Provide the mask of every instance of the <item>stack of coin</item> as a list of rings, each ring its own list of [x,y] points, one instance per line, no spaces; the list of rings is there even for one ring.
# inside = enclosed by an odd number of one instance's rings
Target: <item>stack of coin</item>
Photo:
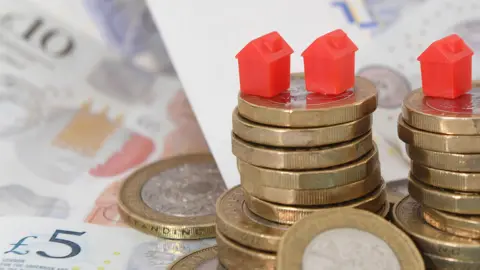
[[[410,234],[417,243],[433,269],[464,269],[468,266],[472,269],[480,269],[480,231],[480,105],[478,97],[480,97],[480,81],[474,81],[472,91],[455,99],[446,99],[424,96],[421,89],[413,91],[405,98],[401,115],[398,121],[398,132],[400,139],[407,144],[407,153],[412,161],[408,187],[410,196],[399,203],[393,214],[396,223]]]

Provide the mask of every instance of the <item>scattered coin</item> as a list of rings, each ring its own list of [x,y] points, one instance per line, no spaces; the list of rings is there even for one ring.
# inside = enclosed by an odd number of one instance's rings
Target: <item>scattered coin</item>
[[[378,168],[379,164],[377,146],[373,142],[373,149],[358,160],[342,165],[320,170],[308,170],[296,171],[276,170],[252,165],[237,158],[237,166],[241,176],[244,181],[250,181],[254,182],[258,185],[272,187],[287,189],[314,189],[329,188],[343,185],[355,182],[365,178]]]
[[[332,126],[308,128],[286,128],[263,125],[252,122],[240,116],[235,108],[233,115],[233,133],[239,137],[246,141],[270,146],[285,147],[310,147],[321,146],[350,141],[367,133],[371,129],[372,123],[372,115],[368,115],[358,120]]]
[[[169,266],[169,270],[215,270],[224,268],[220,264],[218,260],[217,255],[218,250],[217,246],[202,249],[191,253],[177,260]]]
[[[203,154],[176,157],[159,161],[138,170],[126,179],[120,188],[118,205],[120,212],[126,223],[143,232],[157,236],[174,239],[195,239],[215,237],[215,200],[227,189],[212,156]]]
[[[461,154],[431,151],[409,145],[407,145],[406,150],[408,155],[414,162],[425,166],[442,170],[454,171],[459,172],[480,172],[480,154]]]
[[[360,158],[372,150],[373,146],[372,135],[371,131],[366,134],[352,141],[329,146],[314,148],[295,148],[293,149],[285,148],[265,147],[260,145],[249,143],[232,134],[232,152],[237,158],[256,166],[265,167],[275,169],[293,169],[297,170],[326,168],[343,164],[353,161]]]
[[[281,242],[277,257],[277,270],[324,269],[382,269],[389,270],[412,269],[425,269],[423,259],[411,239],[397,227],[375,214],[361,210],[349,208],[338,210],[330,210],[313,214],[306,217],[293,225],[287,232]]]
[[[217,200],[217,230],[230,239],[247,247],[266,251],[275,252],[278,248],[279,243],[288,226],[275,223],[264,219],[252,213],[246,206],[244,200],[244,192],[240,186],[236,186],[225,193]]]
[[[244,94],[240,93],[238,99],[238,111],[240,115],[249,120],[254,122],[273,126],[288,127],[312,127],[329,126],[354,121],[362,118],[374,112],[377,106],[377,92],[374,85],[368,80],[360,77],[356,77],[355,86],[340,95],[330,96],[306,91],[304,79],[302,73],[292,74],[291,86],[289,90],[272,98],[266,98]]]
[[[426,223],[422,215],[421,204],[408,195],[395,205],[393,211],[393,218],[396,225],[411,236],[420,250],[424,253],[445,258],[451,258],[456,260],[477,261],[480,256],[480,241],[456,236],[442,231],[435,228]]]
[[[424,206],[422,209],[423,213],[424,220],[429,224],[438,229],[456,235],[469,238],[476,239],[480,239],[480,216],[462,215],[454,214],[430,208]]]
[[[424,252],[423,256],[427,269],[444,270],[475,270],[480,269],[480,261],[471,261],[459,260],[451,258],[436,256],[438,255],[426,254]]]
[[[455,172],[431,168],[417,163],[412,161],[411,168],[411,174],[418,180],[426,184],[436,187],[448,189],[453,190],[469,192],[480,192],[480,173],[469,173]]]

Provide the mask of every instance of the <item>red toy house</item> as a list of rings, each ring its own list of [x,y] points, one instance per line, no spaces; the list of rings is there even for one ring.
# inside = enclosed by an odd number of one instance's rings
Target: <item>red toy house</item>
[[[277,32],[271,32],[248,43],[236,56],[238,60],[239,69],[240,85],[241,92],[247,94],[265,97],[272,97],[286,90],[290,87],[290,57],[293,52],[292,48],[285,41]]]
[[[344,92],[354,86],[355,76],[355,53],[358,49],[357,47],[342,30],[338,29],[322,36],[316,39],[302,54],[304,61],[304,68],[306,85],[306,89],[311,92],[315,92],[330,95],[336,95]]]
[[[458,35],[454,34],[433,42],[418,58],[421,65],[421,72],[423,92],[425,96],[438,97],[453,99],[459,97],[472,89],[472,58],[473,52]]]

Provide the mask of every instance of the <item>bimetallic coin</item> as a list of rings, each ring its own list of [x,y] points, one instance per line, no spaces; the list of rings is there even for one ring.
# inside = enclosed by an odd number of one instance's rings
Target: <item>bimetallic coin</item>
[[[245,202],[247,206],[252,212],[261,217],[274,222],[291,225],[308,215],[317,212],[325,211],[326,209],[330,209],[346,207],[356,208],[372,212],[381,212],[386,201],[385,183],[382,186],[376,189],[371,193],[363,197],[342,203],[319,206],[289,206],[271,203],[267,201],[262,200],[250,195],[248,192],[244,192]]]
[[[333,204],[347,201],[359,198],[371,192],[378,187],[384,182],[381,176],[379,166],[372,174],[359,181],[341,186],[323,189],[314,189],[310,190],[304,189],[300,190],[275,188],[257,185],[252,181],[246,181],[241,177],[241,184],[244,189],[253,196],[271,202],[287,205],[318,205]]]
[[[283,237],[277,256],[277,270],[319,269],[368,269],[389,270],[412,269],[425,269],[421,255],[410,238],[399,229],[378,215],[366,211],[350,208],[337,210],[330,210],[309,215],[293,225]]]
[[[408,187],[411,197],[426,206],[436,209],[452,213],[463,214],[468,214],[475,215],[480,214],[480,193],[469,193],[447,190],[437,188],[424,184],[416,179],[413,175],[410,174]]]
[[[395,224],[410,235],[422,253],[431,254],[437,256],[459,260],[464,260],[479,261],[480,255],[480,241],[456,236],[442,231],[435,228],[426,223],[422,216],[421,204],[416,201],[411,197],[407,196],[395,205],[393,211],[393,216]]]
[[[436,187],[459,191],[470,192],[480,192],[480,173],[469,173],[455,172],[431,168],[417,163],[412,161],[411,168],[411,174],[418,180],[426,184]]]
[[[422,89],[418,89],[412,92],[405,98],[402,109],[402,116],[406,124],[423,131],[445,134],[456,135],[480,135],[480,81],[473,81],[471,91],[455,99],[446,99],[435,97],[424,97]]]
[[[223,235],[217,231],[216,237],[218,245],[218,258],[220,262],[226,269],[233,270],[255,269],[259,269],[274,270],[276,263],[276,253],[265,252],[253,249],[248,248],[238,244],[230,240]]]
[[[400,116],[398,119],[398,137],[405,143],[417,147],[433,151],[453,153],[480,153],[480,135],[449,135],[426,132],[407,125]]]
[[[444,270],[476,270],[480,269],[480,261],[471,261],[459,260],[451,258],[437,256],[432,254],[422,253],[424,260],[427,269]]]
[[[256,166],[265,167],[275,169],[291,169],[298,170],[326,168],[336,166],[350,162],[360,158],[372,150],[373,146],[372,135],[371,131],[366,134],[352,141],[328,146],[313,148],[286,148],[266,147],[256,144],[248,143],[232,133],[232,151],[235,156],[243,161]]]
[[[283,235],[288,228],[288,226],[271,222],[253,214],[245,205],[243,191],[240,186],[236,186],[225,193],[217,200],[217,230],[225,236],[234,241],[244,246],[264,251],[275,252]]]
[[[232,116],[233,128],[233,133],[242,139],[246,141],[265,145],[281,147],[313,147],[339,143],[352,140],[366,133],[371,129],[372,123],[372,115],[368,115],[358,120],[341,124],[330,126],[310,128],[286,128],[263,125],[252,122],[244,118],[239,115],[237,109],[235,109]]]
[[[215,237],[215,200],[227,189],[212,156],[203,154],[176,157],[156,162],[139,170],[127,178],[120,189],[118,206],[121,214],[125,221],[140,231],[157,236],[174,239],[194,239]]]
[[[169,270],[213,270],[222,269],[218,267],[223,267],[219,263],[217,256],[218,249],[217,246],[202,249],[191,253],[179,259],[173,263],[169,266]]]
[[[255,166],[238,159],[237,160],[237,166],[242,179],[253,182],[257,185],[287,189],[314,189],[329,188],[343,185],[355,182],[365,178],[373,172],[379,165],[377,145],[373,142],[373,149],[360,159],[346,164],[320,170],[308,170],[296,171],[276,170]]]
[[[290,89],[272,98],[267,98],[249,95],[240,93],[238,97],[238,111],[241,116],[253,122],[274,126],[285,127],[314,127],[329,126],[354,121],[362,118],[374,112],[377,106],[377,92],[374,85],[366,79],[360,77],[356,77],[355,86],[341,94],[337,95],[325,95],[317,93],[309,92],[305,89],[305,82],[302,73],[297,74],[292,74],[292,79]]]
[[[464,237],[475,239],[480,239],[480,216],[462,215],[445,212],[423,206],[423,215],[424,219],[427,223],[440,230],[445,231],[452,234]]]
[[[480,173],[480,154],[457,154],[453,153],[439,152],[431,151],[409,145],[406,145],[406,150],[409,157],[416,163],[432,168],[457,172]]]
[[[386,183],[387,199],[391,205],[392,206],[403,198],[408,195],[408,179],[402,179],[400,180],[390,181]]]

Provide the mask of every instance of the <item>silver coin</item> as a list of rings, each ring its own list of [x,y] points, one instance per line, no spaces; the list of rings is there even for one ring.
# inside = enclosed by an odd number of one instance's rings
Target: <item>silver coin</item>
[[[145,204],[156,211],[169,215],[178,216],[201,216],[215,214],[215,206],[217,198],[226,190],[225,184],[217,167],[214,163],[187,163],[174,168],[168,169],[160,173],[146,182],[141,191],[141,197]]]

